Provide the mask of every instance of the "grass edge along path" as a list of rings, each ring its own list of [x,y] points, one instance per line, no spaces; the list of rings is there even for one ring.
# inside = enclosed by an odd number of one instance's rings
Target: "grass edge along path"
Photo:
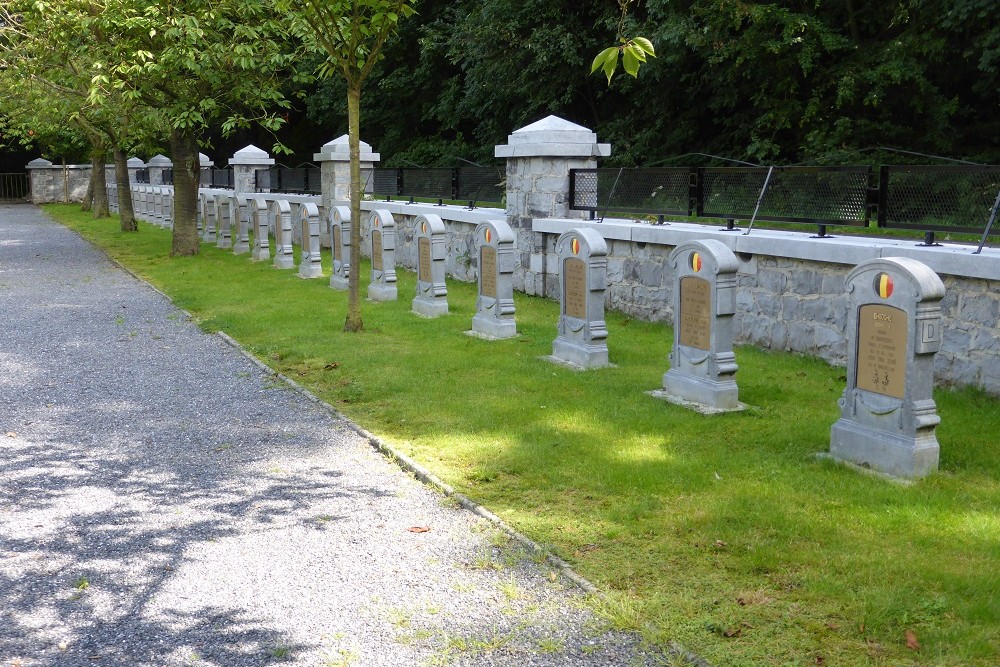
[[[206,245],[198,258],[169,258],[169,232],[143,224],[138,235],[121,235],[116,220],[94,222],[71,205],[45,209],[171,297],[208,331],[224,331],[270,367],[294,379],[350,418],[563,559],[607,593],[593,603],[617,628],[637,629],[662,646],[677,642],[717,665],[995,665],[1000,654],[1000,484],[1000,400],[973,390],[938,390],[943,471],[909,486],[865,476],[814,455],[827,450],[845,371],[808,357],[737,348],[741,400],[754,407],[744,413],[706,417],[648,398],[666,370],[669,328],[608,313],[610,355],[617,368],[579,373],[538,360],[550,352],[559,307],[548,300],[516,294],[520,338],[492,343],[464,336],[474,310],[474,285],[448,281],[451,314],[430,321],[410,314],[414,275],[401,269],[398,303],[364,304],[365,333],[343,334],[346,296],[329,288],[328,279],[308,280]]]

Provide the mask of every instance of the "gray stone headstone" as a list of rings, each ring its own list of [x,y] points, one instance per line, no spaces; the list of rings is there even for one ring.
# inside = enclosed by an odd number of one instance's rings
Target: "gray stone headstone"
[[[513,273],[515,265],[514,247],[515,236],[509,225],[504,220],[492,220],[478,225],[474,233],[474,237],[478,255],[478,293],[475,314],[472,321],[472,331],[484,337],[501,339],[517,336],[513,295]]]
[[[283,269],[294,268],[294,252],[292,242],[291,208],[288,200],[275,200],[271,205],[274,213],[275,223],[275,255],[272,263],[276,268]]]
[[[228,249],[232,248],[232,208],[230,195],[220,195],[215,196],[217,222],[218,221],[217,247],[223,249]]]
[[[206,194],[202,196],[202,202],[204,225],[204,231],[202,240],[207,243],[212,243],[216,242],[217,235],[216,230],[216,202],[214,196]]]
[[[933,359],[941,344],[941,302],[946,289],[938,275],[923,263],[909,258],[880,258],[861,263],[848,274],[846,284],[849,305],[847,386],[840,401],[841,417],[832,427],[830,453],[834,457],[898,477],[912,478],[925,476],[937,470],[940,450],[935,431],[940,420],[933,397]]]
[[[560,315],[558,325],[558,337],[554,340],[552,359],[585,369],[610,366],[606,341],[608,333],[604,317],[604,295],[607,288],[607,245],[603,238],[593,229],[572,229],[560,235],[556,243],[556,250],[560,273]]]
[[[156,222],[156,224],[162,227],[164,226],[163,203],[163,192],[161,187],[153,187],[153,216]]]
[[[447,290],[445,278],[445,262],[447,254],[447,243],[445,226],[441,218],[433,213],[416,217],[414,239],[417,249],[417,268],[416,295],[411,305],[414,312],[427,317],[436,317],[448,313]]]
[[[369,239],[372,250],[371,255],[372,261],[371,282],[368,288],[368,298],[374,301],[389,301],[398,299],[395,266],[395,222],[390,211],[383,209],[378,209],[369,214]]]
[[[174,196],[173,189],[171,188],[165,190],[163,200],[163,209],[165,228],[173,228],[173,200]]]
[[[254,197],[250,202],[249,209],[254,229],[254,242],[251,254],[252,261],[270,261],[268,206],[267,200],[262,197]]]
[[[240,255],[250,252],[249,225],[247,217],[240,211],[246,207],[246,201],[241,201],[240,197],[234,195],[231,199],[232,213],[234,217],[234,223],[235,231],[233,235],[233,254]]]
[[[329,214],[330,226],[330,239],[332,254],[332,272],[330,282],[330,287],[339,290],[347,290],[349,285],[350,266],[351,220],[350,208],[343,206],[332,206]]]
[[[301,255],[299,267],[299,277],[306,279],[322,277],[319,217],[318,207],[312,203],[304,203],[299,206],[301,237]]]
[[[715,240],[683,242],[671,252],[667,262],[674,272],[673,294],[674,334],[670,356],[671,368],[663,377],[663,391],[654,395],[706,412],[739,410],[745,407],[738,401],[738,388],[734,376],[738,369],[733,350],[738,261],[734,253],[724,244]]]

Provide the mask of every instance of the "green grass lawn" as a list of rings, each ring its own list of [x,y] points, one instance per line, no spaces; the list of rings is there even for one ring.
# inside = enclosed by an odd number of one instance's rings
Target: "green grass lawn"
[[[742,413],[705,417],[644,394],[660,386],[672,334],[669,328],[608,313],[610,358],[618,367],[579,373],[543,361],[556,334],[557,303],[515,294],[520,338],[492,343],[464,335],[474,313],[475,285],[448,281],[450,315],[428,321],[410,313],[415,274],[399,270],[399,302],[363,305],[365,332],[345,335],[346,294],[329,289],[329,250],[324,255],[325,278],[309,281],[205,244],[197,258],[169,258],[170,232],[143,224],[138,234],[122,235],[116,221],[92,221],[75,206],[49,206],[45,210],[170,295],[208,331],[224,330],[270,366],[294,378],[341,411],[563,558],[604,591],[593,603],[616,627],[641,630],[654,643],[678,642],[717,665],[901,665],[996,666],[1000,658],[1000,400],[973,390],[939,390],[941,472],[909,486],[870,477],[815,456],[827,449],[846,372],[816,359],[738,347],[740,399],[753,407]],[[367,285],[368,265],[362,267],[362,290]]]

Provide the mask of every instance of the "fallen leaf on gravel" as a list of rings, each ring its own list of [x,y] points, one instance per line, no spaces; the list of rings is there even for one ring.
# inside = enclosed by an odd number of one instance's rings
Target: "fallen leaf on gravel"
[[[918,650],[920,647],[920,645],[916,635],[913,631],[907,630],[905,634],[906,638],[906,645],[908,649],[914,650]]]
[[[416,533],[423,533],[430,532],[431,528],[428,526],[413,526],[408,529],[409,532]]]
[[[7,431],[6,436],[10,438],[14,438],[18,436],[17,435],[16,432],[8,432]]]
[[[549,574],[549,580],[554,583],[558,580],[558,573],[555,571],[550,571]]]

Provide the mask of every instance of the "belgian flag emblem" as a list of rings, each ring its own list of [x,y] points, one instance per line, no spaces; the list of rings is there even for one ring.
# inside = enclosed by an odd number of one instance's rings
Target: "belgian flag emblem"
[[[578,239],[575,238],[571,240],[571,250],[574,255],[578,255],[580,250],[580,244]]]
[[[492,238],[492,234],[490,228],[486,228],[484,234],[486,243],[490,243]]]
[[[894,286],[892,278],[887,273],[881,273],[875,278],[874,285],[874,290],[879,297],[886,299],[890,297],[893,292]]]
[[[695,272],[700,272],[703,263],[699,252],[693,252],[690,257],[690,268]]]
[[[426,234],[427,229],[426,226],[426,221],[421,223],[421,232],[422,234]]]
[[[378,216],[375,216],[374,221],[374,227],[378,228],[380,225],[380,220]]]

